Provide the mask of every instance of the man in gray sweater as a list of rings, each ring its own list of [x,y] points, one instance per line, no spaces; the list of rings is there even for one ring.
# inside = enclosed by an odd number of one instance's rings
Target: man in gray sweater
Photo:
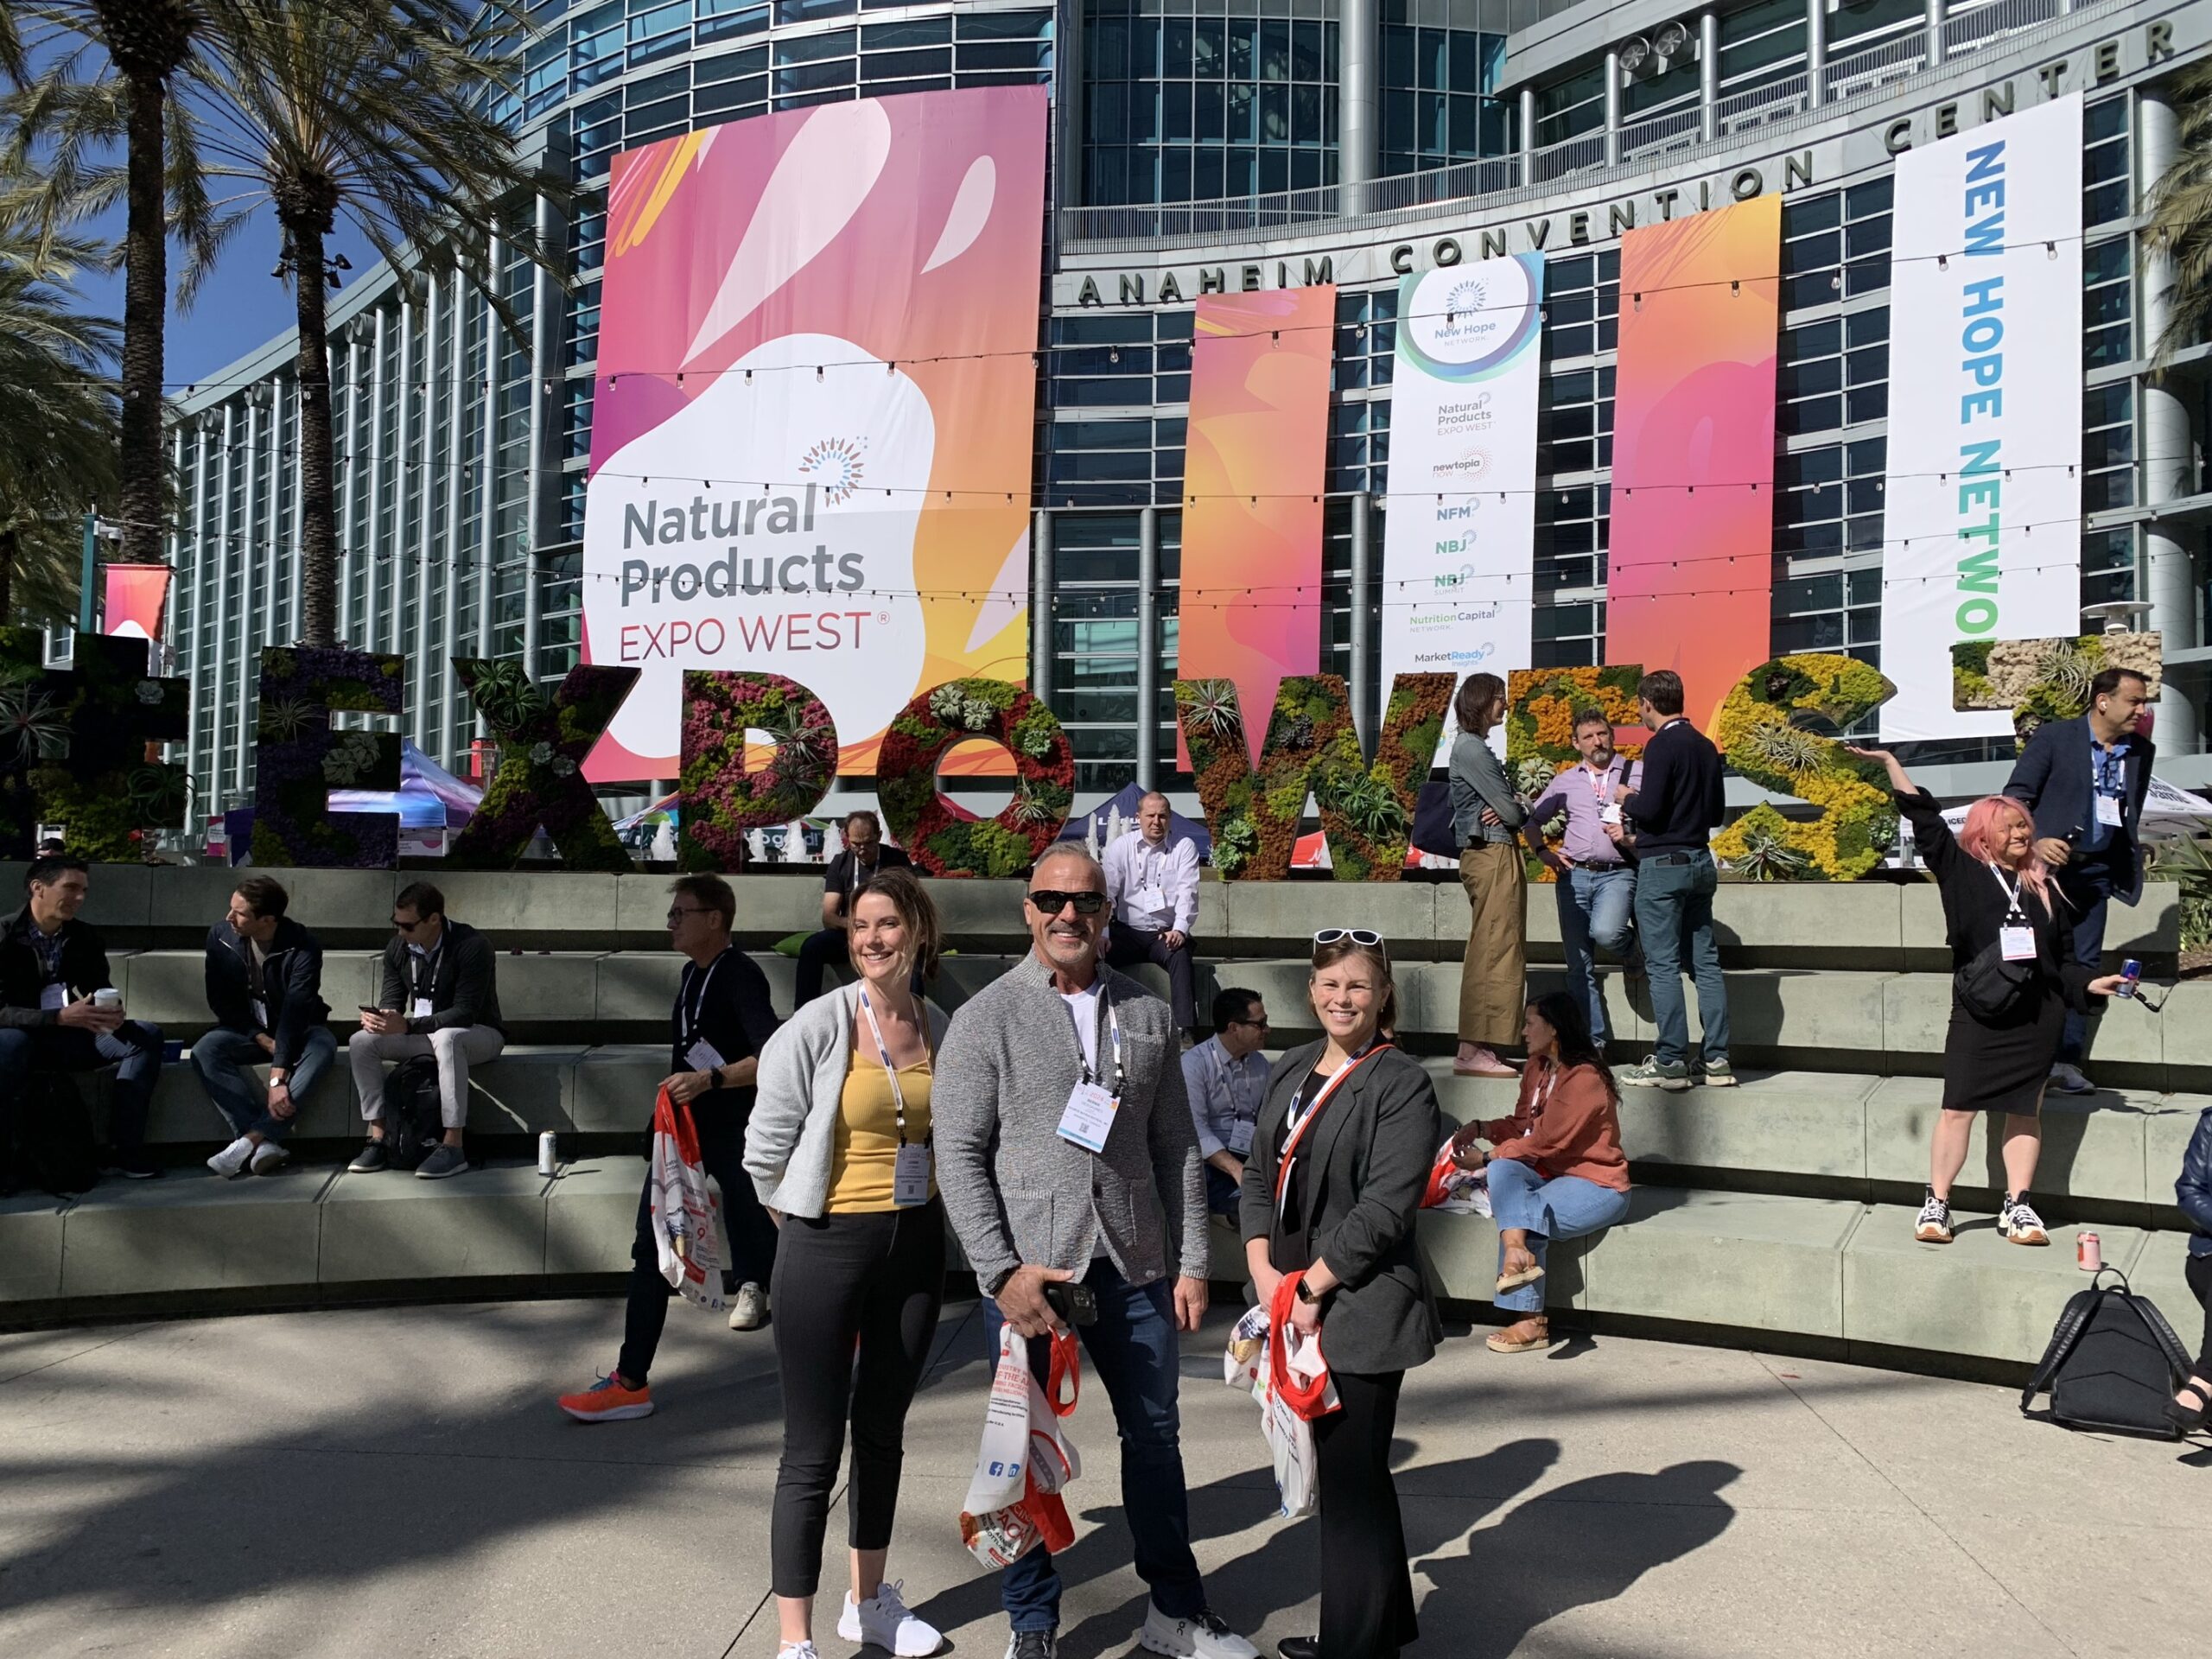
[[[1051,1333],[1067,1328],[1060,1307],[1076,1280],[1096,1300],[1096,1321],[1079,1326],[1080,1338],[1110,1399],[1121,1433],[1123,1497],[1138,1573],[1152,1592],[1147,1619],[1135,1639],[1151,1652],[1209,1659],[1255,1659],[1256,1649],[1210,1611],[1192,1550],[1179,1439],[1177,1332],[1196,1331],[1207,1306],[1207,1228],[1203,1168],[1179,1065],[1179,1035],[1167,1005],[1100,961],[1108,918],[1104,872],[1082,849],[1063,843],[1047,851],[1033,871],[1024,906],[1033,953],[960,1008],[937,1061],[931,1109],[942,1202],[982,1288],[993,1351],[1006,1324],[1028,1340],[1032,1368],[1046,1377]],[[1006,1659],[1055,1659],[1061,1586],[1051,1555],[1040,1547],[1004,1570],[1001,1597],[1012,1629]]]

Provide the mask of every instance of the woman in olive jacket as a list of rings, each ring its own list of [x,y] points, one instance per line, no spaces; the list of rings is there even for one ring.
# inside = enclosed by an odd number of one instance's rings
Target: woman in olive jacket
[[[1387,1042],[1397,1014],[1388,956],[1377,935],[1329,929],[1316,938],[1309,995],[1325,1039],[1287,1051],[1272,1070],[1245,1172],[1241,1217],[1249,1265],[1262,1306],[1287,1275],[1300,1281],[1293,1322],[1307,1335],[1318,1333],[1342,1407],[1313,1422],[1320,1516],[1320,1634],[1281,1641],[1281,1659],[1390,1659],[1419,1632],[1389,1453],[1404,1372],[1430,1358],[1441,1333],[1430,1286],[1417,1250],[1414,1222],[1445,1129],[1433,1086],[1421,1065]]]

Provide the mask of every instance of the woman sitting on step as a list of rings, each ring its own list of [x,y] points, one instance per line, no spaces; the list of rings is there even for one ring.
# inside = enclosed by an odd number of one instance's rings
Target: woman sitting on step
[[[1452,1137],[1456,1160],[1468,1170],[1489,1166],[1488,1192],[1499,1234],[1499,1270],[1495,1306],[1522,1315],[1516,1323],[1486,1338],[1489,1348],[1503,1353],[1523,1352],[1549,1345],[1542,1281],[1548,1243],[1600,1232],[1626,1215],[1630,1182],[1618,1121],[1618,1092],[1612,1074],[1591,1038],[1582,1004],[1562,992],[1551,992],[1525,1007],[1523,1036],[1529,1057],[1512,1117],[1468,1124]],[[1492,1143],[1487,1155],[1474,1143],[1479,1139]]]
[[[2121,982],[2118,975],[2094,978],[2074,960],[2063,895],[2034,852],[2034,823],[2022,804],[2001,795],[1976,801],[1955,838],[1934,797],[1913,784],[1896,756],[1884,750],[1851,747],[1847,753],[1885,766],[1899,807],[1912,826],[1915,844],[1940,887],[1954,963],[1953,1005],[1945,1043],[1942,1106],[1932,1138],[1929,1184],[1915,1225],[1917,1240],[1948,1244],[1955,1236],[1948,1195],[1967,1155],[1975,1113],[2005,1113],[2003,1152],[2006,1189],[1998,1223],[2005,1238],[2022,1245],[2046,1246],[2048,1231],[2027,1198],[2040,1151],[2039,1109],[2051,1067],[2058,1058],[2067,1007],[2088,1012],[2088,997],[2110,995]]]

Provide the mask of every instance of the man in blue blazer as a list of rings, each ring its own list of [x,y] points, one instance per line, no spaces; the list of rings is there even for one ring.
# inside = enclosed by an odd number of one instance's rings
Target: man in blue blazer
[[[2095,968],[2101,961],[2108,902],[2113,897],[2133,906],[2144,882],[2140,820],[2156,753],[2151,739],[2138,731],[2149,697],[2145,677],[2132,670],[2107,667],[2093,679],[2088,710],[2080,718],[2043,724],[2024,744],[2004,793],[2026,805],[2034,817],[2037,854],[2051,867],[2074,914],[2073,948],[2076,961]],[[2081,1071],[2088,1036],[2085,1016],[2069,1011],[2053,1082],[2063,1093],[2085,1094],[2094,1087]]]

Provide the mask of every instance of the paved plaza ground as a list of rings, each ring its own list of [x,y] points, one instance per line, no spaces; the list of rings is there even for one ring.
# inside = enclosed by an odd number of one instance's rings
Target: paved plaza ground
[[[771,1341],[684,1308],[673,1310],[650,1421],[586,1427],[558,1416],[551,1396],[612,1363],[620,1304],[585,1300],[248,1317],[0,1335],[0,1656],[137,1655],[222,1659],[434,1656],[717,1659],[776,1652],[766,1548],[780,1419]],[[2070,1434],[2022,1418],[2008,1390],[1833,1364],[1599,1336],[1542,1357],[1498,1357],[1462,1332],[1409,1382],[1400,1427],[1399,1476],[1429,1659],[1608,1656],[2183,1655],[2200,1649],[2212,1535],[2212,1450]],[[1313,1529],[1278,1521],[1251,1405],[1219,1383],[1220,1320],[1185,1344],[1183,1414],[1194,1528],[1217,1609],[1271,1644],[1315,1624]],[[996,1659],[1005,1643],[993,1585],[965,1557],[953,1526],[973,1452],[987,1372],[976,1303],[947,1307],[938,1362],[914,1408],[893,1574],[969,1659]],[[1074,1423],[1087,1472],[1070,1495],[1080,1535],[1068,1555],[1064,1650],[1074,1659],[1128,1653],[1143,1603],[1117,1506],[1118,1461],[1102,1390],[1085,1398]],[[826,1631],[825,1659],[852,1651]]]

